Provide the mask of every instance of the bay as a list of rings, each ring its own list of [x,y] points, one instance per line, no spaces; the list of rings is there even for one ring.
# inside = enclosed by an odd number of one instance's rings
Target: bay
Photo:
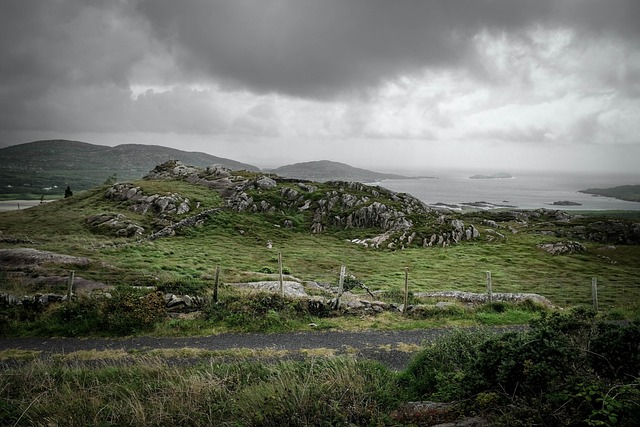
[[[544,172],[513,174],[513,178],[493,179],[469,179],[476,172],[456,171],[445,171],[432,178],[419,178],[386,180],[374,183],[392,191],[409,193],[429,205],[445,204],[455,209],[479,208],[484,209],[507,207],[521,209],[536,209],[541,208],[567,210],[640,210],[640,203],[625,201],[607,197],[596,196],[578,192],[590,188],[606,188],[621,185],[640,184],[640,175],[556,173]],[[559,206],[552,203],[565,201],[579,203],[575,206]]]

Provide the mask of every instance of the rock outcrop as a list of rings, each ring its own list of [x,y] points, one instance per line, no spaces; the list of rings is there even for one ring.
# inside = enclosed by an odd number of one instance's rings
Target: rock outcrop
[[[93,215],[85,219],[85,223],[95,232],[120,237],[129,237],[140,236],[144,234],[145,230],[142,226],[126,218],[123,214],[109,213],[98,213],[100,214]]]
[[[321,185],[299,180],[255,174],[235,174],[216,165],[201,169],[184,165],[174,160],[158,165],[144,179],[177,179],[208,187],[219,192],[230,209],[239,212],[251,212],[277,216],[277,226],[288,228],[304,226],[313,234],[324,233],[331,229],[380,230],[380,234],[370,238],[351,240],[366,247],[400,249],[412,246],[416,247],[445,246],[479,238],[480,233],[473,224],[466,225],[459,219],[446,217],[452,211],[428,206],[413,196],[355,182],[330,181]],[[105,194],[108,199],[127,202],[131,211],[141,214],[152,213],[162,220],[169,220],[176,215],[183,215],[200,207],[177,194],[161,195],[157,194],[149,195],[144,193],[140,186],[127,183],[119,183],[110,187]],[[131,236],[142,232],[131,224],[118,228],[126,220],[122,217],[106,218],[102,215],[87,219],[95,228],[104,223],[104,228],[112,226],[119,235]],[[166,228],[153,234],[154,238],[173,234],[175,226],[165,222]],[[444,219],[432,227],[432,219],[439,215]],[[306,220],[292,220],[294,216],[300,217],[301,212]]]
[[[537,247],[553,255],[561,255],[577,253],[586,251],[585,246],[578,242],[572,241],[567,242],[560,242],[554,243],[538,244]]]
[[[188,198],[184,198],[177,194],[164,195],[154,194],[146,196],[141,188],[130,183],[118,183],[111,186],[105,193],[105,198],[117,201],[125,201],[130,202],[129,210],[139,214],[144,214],[151,212],[155,215],[162,218],[168,215],[181,215],[191,211],[191,203]]]

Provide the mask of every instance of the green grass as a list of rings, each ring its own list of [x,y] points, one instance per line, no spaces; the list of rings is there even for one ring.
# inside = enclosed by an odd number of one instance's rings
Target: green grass
[[[397,342],[396,350],[416,353],[404,371],[395,372],[376,362],[354,358],[347,347],[343,357],[331,349],[302,349],[296,354],[275,349],[210,351],[196,348],[143,350],[134,352],[85,350],[46,358],[35,352],[9,351],[0,353],[0,425],[140,425],[300,426],[319,425],[354,426],[402,426],[433,425],[469,417],[479,417],[490,425],[632,425],[640,413],[640,392],[632,374],[637,371],[640,360],[635,349],[640,331],[639,324],[618,325],[605,322],[592,311],[577,310],[565,313],[542,316],[522,332],[497,333],[488,329],[456,330],[420,347]],[[414,410],[408,402],[424,401],[452,403],[435,409]],[[505,307],[495,305],[485,307],[485,312],[500,311]],[[392,350],[390,345],[377,347],[379,351]]]
[[[535,247],[540,243],[554,242],[559,239],[532,232],[557,227],[553,224],[532,222],[526,229],[513,221],[507,224],[520,228],[516,235],[502,228],[507,238],[487,242],[481,220],[487,216],[499,220],[500,214],[472,213],[462,217],[466,224],[475,224],[483,236],[480,240],[447,247],[417,248],[395,250],[367,248],[348,242],[349,238],[375,236],[380,230],[332,229],[321,235],[309,234],[310,215],[294,210],[268,214],[240,213],[223,210],[211,216],[203,226],[181,230],[173,237],[138,243],[134,240],[95,234],[85,225],[84,219],[98,212],[119,212],[149,230],[160,228],[152,214],[139,215],[129,211],[127,202],[113,202],[103,198],[107,186],[76,193],[71,197],[24,210],[0,213],[1,236],[35,241],[36,245],[20,245],[72,255],[88,257],[93,261],[85,266],[73,266],[78,276],[117,286],[140,285],[158,285],[165,291],[187,290],[198,293],[210,286],[217,265],[221,267],[223,283],[263,280],[268,276],[261,271],[277,271],[277,254],[281,253],[285,265],[293,276],[305,280],[337,284],[341,264],[345,265],[348,273],[374,290],[381,290],[400,295],[404,285],[404,268],[409,270],[409,288],[411,292],[451,290],[485,292],[486,272],[491,270],[494,292],[538,293],[559,307],[591,306],[591,279],[596,276],[599,286],[599,308],[617,318],[629,318],[640,314],[640,246],[617,245],[614,249],[602,244],[585,242],[586,253],[561,256],[553,256]],[[200,209],[172,219],[176,221],[204,209],[222,206],[223,202],[216,191],[182,181],[141,181],[136,182],[146,194],[179,194],[201,204]],[[507,313],[466,314],[452,313],[446,320],[440,316],[419,320],[431,324],[488,324],[525,322],[529,317],[528,312],[511,311]],[[391,327],[383,318],[363,321],[350,318],[346,320],[321,319],[317,322],[322,328],[378,327]],[[277,326],[286,329],[305,328],[307,318]],[[193,328],[184,325],[179,329],[187,334],[210,327],[194,321]],[[400,328],[425,326],[408,318],[396,322]],[[68,275],[69,266],[48,266],[53,273]],[[320,184],[317,193],[322,195],[332,188],[328,184]],[[293,229],[282,227],[283,219],[293,219]],[[272,199],[277,196],[274,189],[261,194]],[[12,243],[0,242],[0,248],[16,247]],[[418,232],[426,232],[428,225],[418,227]],[[272,242],[272,249],[267,249],[267,242]]]
[[[385,425],[390,414],[399,401],[394,374],[378,364],[366,361],[355,361],[350,358],[312,358],[304,362],[222,364],[214,362],[190,366],[173,366],[158,357],[144,357],[125,364],[109,361],[87,365],[65,361],[39,361],[23,364],[12,370],[11,375],[0,375],[0,387],[6,397],[0,404],[0,423],[4,425],[34,425],[46,420],[46,424],[74,426],[97,425],[209,425],[228,426],[251,425],[271,426],[288,425]]]

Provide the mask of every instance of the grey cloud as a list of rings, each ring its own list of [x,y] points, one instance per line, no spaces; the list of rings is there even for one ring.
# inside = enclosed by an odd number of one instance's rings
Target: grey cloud
[[[36,0],[32,1],[6,0],[0,6],[0,95],[0,126],[4,129],[26,128],[31,129],[50,129],[74,120],[73,115],[84,116],[93,109],[99,109],[102,101],[98,96],[102,97],[113,90],[128,91],[128,77],[133,66],[147,51],[149,38],[145,32],[146,21],[138,16],[132,6],[122,2],[100,2],[75,0],[61,1]],[[82,97],[88,92],[94,92],[95,98],[85,97],[89,104],[73,106],[74,100]],[[64,111],[72,106],[78,110]],[[60,122],[60,116],[65,116],[65,120]],[[112,117],[103,117],[108,122]]]
[[[450,1],[426,0],[341,0],[205,1],[140,0],[138,9],[149,21],[156,36],[173,47],[178,61],[187,74],[197,72],[225,82],[231,87],[248,87],[257,93],[278,92],[301,97],[325,98],[349,91],[361,91],[403,74],[417,72],[427,67],[475,67],[470,38],[481,29],[515,32],[535,24],[571,27],[585,33],[609,31],[621,36],[637,37],[640,32],[637,22],[639,8],[637,0],[525,0],[466,0]]]
[[[514,34],[535,24],[574,28],[585,38],[605,33],[626,41],[626,46],[640,46],[639,0],[315,0],[140,0],[98,1],[88,0],[1,0],[0,11],[0,128],[6,131],[24,129],[69,131],[168,131],[219,132],[231,125],[222,112],[184,93],[151,94],[132,101],[129,86],[148,77],[150,70],[167,66],[173,80],[169,84],[210,82],[259,93],[281,93],[297,97],[327,99],[365,91],[390,79],[432,68],[459,68],[479,73],[472,37],[482,29]],[[620,92],[638,86],[638,70],[630,67],[626,74],[606,76],[618,82]],[[253,114],[235,124],[265,132],[270,118]],[[350,124],[352,132],[365,132],[364,117],[355,112]],[[163,54],[148,61],[158,43]],[[162,70],[151,78],[163,78]]]

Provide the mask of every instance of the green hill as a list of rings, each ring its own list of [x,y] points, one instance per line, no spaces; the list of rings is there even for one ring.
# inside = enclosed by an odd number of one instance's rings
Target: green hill
[[[325,160],[315,161],[299,163],[284,166],[268,171],[278,175],[291,178],[304,179],[321,182],[335,180],[365,182],[373,182],[388,179],[403,179],[408,177],[398,175],[381,173],[369,170],[358,168],[342,163]]]
[[[640,185],[625,185],[602,189],[600,188],[592,188],[580,191],[583,193],[615,198],[628,201],[640,202]]]
[[[188,152],[161,146],[133,144],[128,144],[110,147],[75,141],[61,140],[45,140],[10,146],[0,150],[0,194],[14,194],[18,199],[24,193],[62,195],[66,186],[70,186],[74,191],[92,188],[102,183],[115,174],[118,180],[126,180],[139,179],[156,165],[172,159],[179,160],[187,164],[203,167],[216,164],[235,170],[259,170],[255,166],[198,152]]]
[[[147,174],[147,178],[75,192],[72,197],[23,210],[0,213],[0,250],[24,248],[88,258],[89,262],[74,266],[47,264],[31,267],[20,264],[6,273],[4,283],[13,286],[43,286],[49,276],[64,276],[73,268],[79,278],[111,285],[177,285],[208,287],[217,265],[222,267],[223,283],[277,280],[278,256],[281,252],[287,270],[301,283],[335,284],[342,265],[346,266],[350,277],[374,290],[388,291],[396,303],[402,292],[406,270],[412,294],[443,291],[486,292],[485,272],[493,272],[494,292],[541,294],[560,306],[591,305],[591,279],[596,276],[603,287],[600,297],[601,307],[627,315],[640,309],[640,290],[636,285],[639,272],[640,223],[621,219],[574,217],[557,210],[478,212],[463,213],[431,208],[409,195],[354,182],[332,181],[319,183],[244,171],[231,172],[220,168],[196,168],[168,161]],[[439,316],[435,307],[424,316]],[[468,310],[460,306],[460,316]]]

